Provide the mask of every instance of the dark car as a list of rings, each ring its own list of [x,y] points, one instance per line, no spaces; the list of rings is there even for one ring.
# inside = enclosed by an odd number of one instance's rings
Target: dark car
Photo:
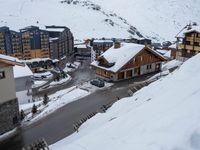
[[[104,87],[105,85],[104,81],[100,79],[94,79],[90,81],[90,84],[94,85],[98,87]]]

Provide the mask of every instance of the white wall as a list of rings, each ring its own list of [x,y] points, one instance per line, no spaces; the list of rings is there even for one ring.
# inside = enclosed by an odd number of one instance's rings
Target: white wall
[[[7,67],[0,67],[0,71],[5,71],[5,77],[4,79],[0,79],[0,103],[4,103],[5,102],[16,98],[15,88],[15,84],[13,71],[13,67],[11,66]]]
[[[24,91],[16,92],[16,95],[18,99],[19,104],[25,104],[31,102],[32,102],[32,95],[28,94],[30,95],[27,95],[28,91],[26,90]],[[32,90],[29,90],[30,93],[32,93]]]

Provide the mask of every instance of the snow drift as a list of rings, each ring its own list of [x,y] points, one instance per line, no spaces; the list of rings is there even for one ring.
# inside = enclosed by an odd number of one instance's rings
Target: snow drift
[[[200,95],[200,53],[198,55],[190,59],[174,72],[167,76],[153,83],[137,92],[131,97],[122,99],[116,103],[104,114],[98,114],[81,126],[80,131],[58,142],[51,146],[51,149],[62,150],[68,149],[73,150],[103,150],[109,150],[113,149],[118,150],[134,150],[132,149],[141,150],[200,150],[200,103],[199,99]]]

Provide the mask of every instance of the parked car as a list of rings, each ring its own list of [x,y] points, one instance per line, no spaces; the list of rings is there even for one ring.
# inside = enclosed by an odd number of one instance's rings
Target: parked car
[[[90,81],[90,84],[94,85],[98,87],[104,87],[105,86],[105,82],[103,80],[99,79],[94,79]]]

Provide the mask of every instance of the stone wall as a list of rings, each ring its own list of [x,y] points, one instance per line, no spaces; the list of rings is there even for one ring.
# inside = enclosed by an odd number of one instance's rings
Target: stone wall
[[[1,115],[0,120],[0,135],[13,129],[19,125],[20,123],[19,109],[18,102],[17,98],[12,100],[11,100],[4,103],[0,104],[0,117]]]

